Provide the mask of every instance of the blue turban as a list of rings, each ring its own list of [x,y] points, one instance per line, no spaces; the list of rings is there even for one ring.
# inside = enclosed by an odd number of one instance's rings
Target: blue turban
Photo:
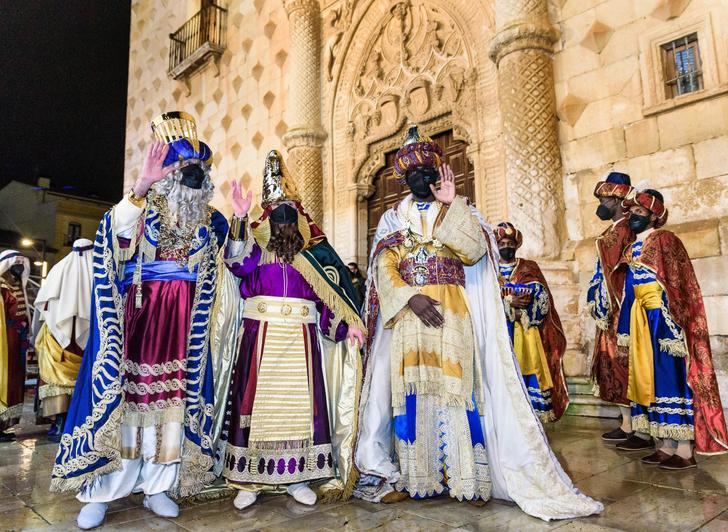
[[[199,141],[199,151],[195,150],[192,144],[189,140],[182,138],[173,141],[169,143],[169,150],[164,162],[164,167],[180,161],[185,161],[191,159],[197,159],[207,163],[212,157],[212,150],[204,143]]]

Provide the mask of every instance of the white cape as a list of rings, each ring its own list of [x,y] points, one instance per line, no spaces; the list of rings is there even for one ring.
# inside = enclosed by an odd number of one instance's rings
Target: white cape
[[[34,305],[47,325],[53,337],[62,348],[67,348],[73,339],[80,348],[85,348],[89,335],[93,278],[92,259],[93,255],[92,242],[86,239],[78,239],[73,244],[73,251],[67,255],[51,269],[37,295]],[[73,329],[75,317],[75,336]]]
[[[493,497],[516,502],[525,513],[545,520],[574,518],[600,513],[604,505],[579,492],[566,474],[552,451],[540,421],[532,409],[510,341],[497,276],[497,256],[484,256],[476,265],[466,268],[466,291],[475,333],[477,354],[483,369],[485,401],[484,411],[480,413],[484,433],[491,476]],[[398,480],[399,472],[394,459],[390,375],[390,355],[391,329],[383,329],[380,319],[377,324],[375,340],[368,357],[368,366],[363,387],[360,411],[360,432],[354,461],[362,473],[383,478],[390,484]],[[395,209],[391,209],[382,216],[373,241],[368,278],[370,283],[376,283],[376,265],[371,259],[380,239],[404,229],[404,223]],[[493,253],[497,249],[492,230],[474,207],[473,212],[489,236]],[[369,500],[379,500],[388,491],[383,491]],[[411,195],[400,204],[404,209],[411,200]],[[362,497],[362,489],[354,493]]]

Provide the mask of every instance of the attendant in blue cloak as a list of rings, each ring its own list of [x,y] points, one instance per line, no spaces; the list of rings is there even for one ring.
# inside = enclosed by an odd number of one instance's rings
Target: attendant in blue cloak
[[[213,378],[209,355],[210,315],[215,292],[218,250],[225,240],[228,225],[222,215],[208,205],[214,190],[209,176],[211,149],[197,139],[195,121],[186,113],[174,112],[161,115],[151,123],[156,139],[148,152],[139,178],[126,196],[104,216],[97,233],[93,253],[93,283],[91,331],[53,471],[52,490],[78,490],[78,500],[86,504],[78,515],[78,526],[84,530],[102,524],[109,502],[136,492],[145,493],[144,506],[163,517],[176,517],[180,509],[166,494],[185,496],[197,493],[214,478],[211,430],[213,419]]]

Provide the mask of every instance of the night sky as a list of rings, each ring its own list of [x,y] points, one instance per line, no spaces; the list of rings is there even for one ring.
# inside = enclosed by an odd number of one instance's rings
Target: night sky
[[[107,200],[116,200],[122,195],[130,12],[130,0],[10,0],[0,2],[0,107],[3,111],[0,117],[0,188],[12,180],[35,183],[38,176],[51,178],[54,189],[82,195],[94,195]]]

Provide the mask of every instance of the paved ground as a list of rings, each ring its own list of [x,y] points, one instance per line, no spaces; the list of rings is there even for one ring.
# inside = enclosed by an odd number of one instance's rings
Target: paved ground
[[[554,450],[570,475],[582,490],[604,502],[606,509],[602,516],[548,524],[527,516],[513,505],[492,501],[480,507],[442,497],[425,501],[407,501],[392,505],[374,505],[355,500],[347,503],[305,507],[285,496],[262,496],[253,507],[243,512],[234,510],[231,499],[184,505],[178,519],[160,519],[142,507],[140,495],[111,504],[103,530],[198,530],[209,532],[220,530],[335,530],[433,531],[438,530],[507,530],[522,531],[558,529],[562,531],[600,531],[605,530],[666,531],[691,530],[728,531],[728,456],[699,458],[699,468],[685,473],[670,473],[643,466],[639,462],[640,454],[623,454],[601,443],[598,435],[612,424],[601,419],[567,418],[548,430]],[[56,447],[45,439],[45,427],[20,427],[18,442],[0,444],[0,530],[75,530],[75,518],[80,506],[71,494],[49,493],[49,474]]]

